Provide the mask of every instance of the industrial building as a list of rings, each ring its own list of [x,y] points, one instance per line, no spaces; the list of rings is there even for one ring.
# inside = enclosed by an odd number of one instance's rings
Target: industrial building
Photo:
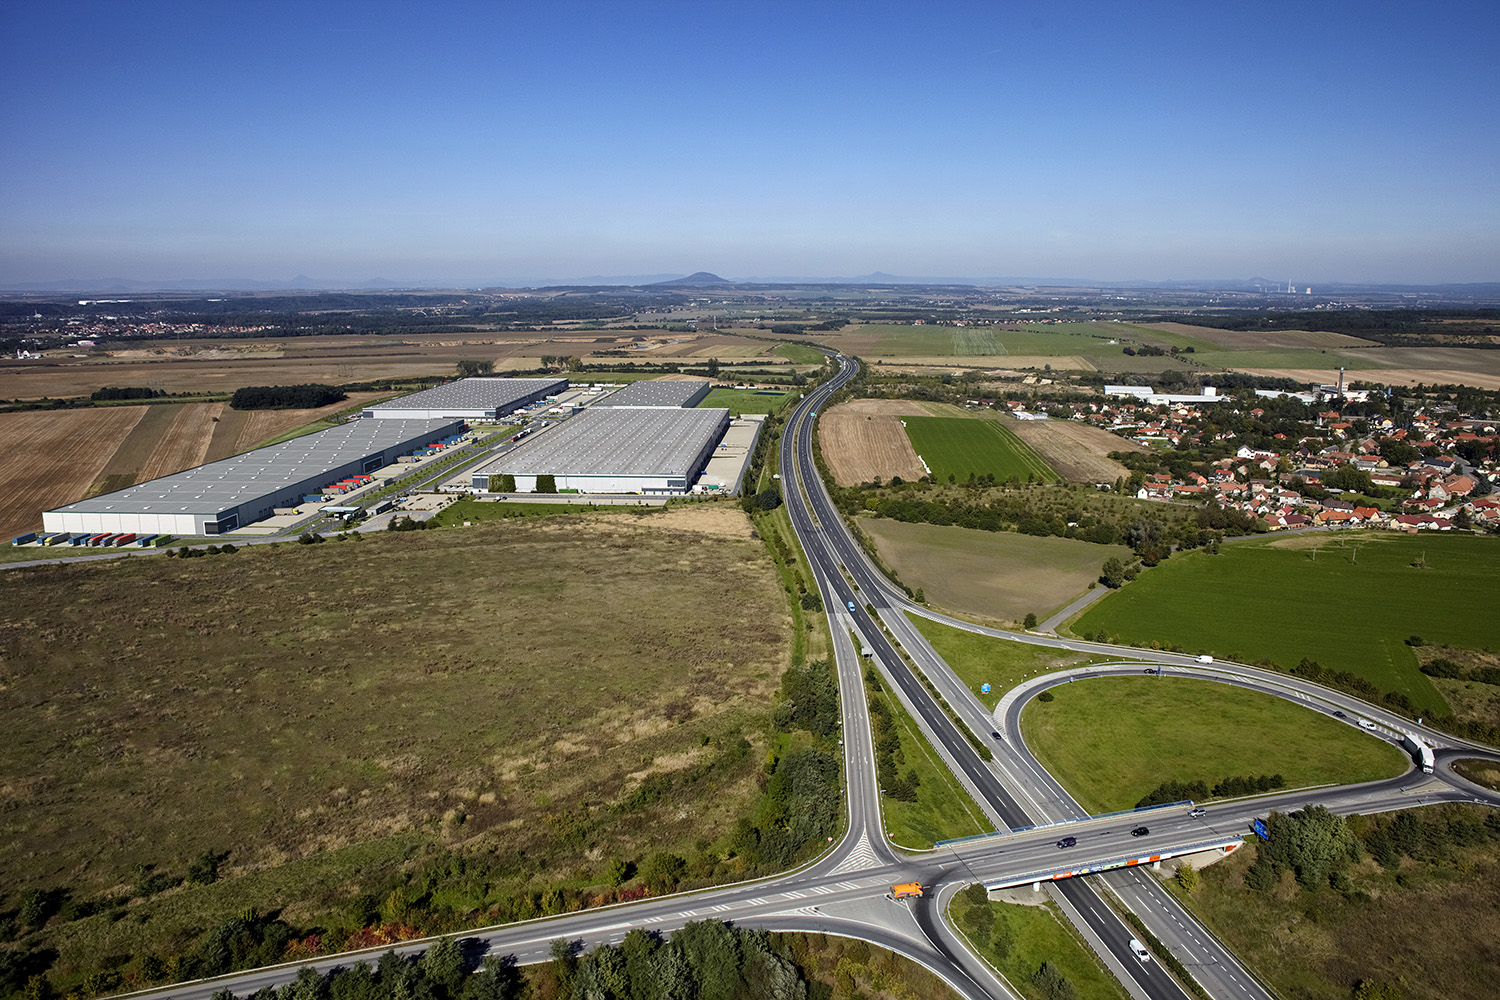
[[[477,489],[487,489],[490,475],[513,474],[518,492],[535,492],[537,475],[553,475],[558,489],[596,493],[682,494],[688,491],[714,451],[730,422],[727,408],[691,409],[649,406],[593,407],[537,435],[473,474],[472,483]]]
[[[138,532],[189,536],[222,534],[274,514],[275,508],[295,507],[303,498],[344,477],[370,473],[427,444],[463,431],[463,422],[450,419],[421,420],[359,420],[44,512],[44,530],[55,532]]]
[[[495,420],[529,403],[566,391],[569,386],[568,378],[493,378],[473,377],[459,380],[366,408],[361,416],[404,420],[436,419]]]
[[[710,394],[711,384],[708,380],[688,379],[654,379],[631,383],[594,404],[595,407],[651,407],[674,408],[694,407]]]

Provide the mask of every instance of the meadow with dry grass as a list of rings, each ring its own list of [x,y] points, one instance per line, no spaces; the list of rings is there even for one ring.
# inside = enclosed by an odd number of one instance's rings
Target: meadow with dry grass
[[[58,566],[0,574],[0,597],[10,610],[0,628],[0,715],[8,734],[0,799],[0,868],[10,908],[28,888],[62,893],[71,904],[92,900],[106,912],[56,917],[23,941],[59,950],[53,977],[68,978],[108,955],[181,954],[206,926],[247,906],[329,929],[390,917],[387,893],[409,891],[433,912],[553,912],[564,903],[557,886],[610,894],[622,871],[654,851],[674,851],[689,861],[687,879],[731,877],[747,863],[727,842],[738,820],[759,798],[772,697],[789,658],[790,611],[772,566],[738,509],[694,509],[689,517],[572,518],[384,535],[312,546],[289,544],[194,560],[140,557],[91,566]],[[186,866],[208,852],[222,857],[218,882],[177,886]],[[447,871],[427,896],[401,887],[423,865]],[[165,874],[171,888],[150,890],[151,873]]]

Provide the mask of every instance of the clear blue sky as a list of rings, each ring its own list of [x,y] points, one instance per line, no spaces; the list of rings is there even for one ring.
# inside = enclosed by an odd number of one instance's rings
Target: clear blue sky
[[[728,277],[863,274],[1076,277],[1106,280],[1251,277],[1319,281],[1500,281],[1500,5],[1490,2],[1052,3],[497,2],[457,3],[9,0],[0,6],[0,284],[67,278],[374,278],[466,281],[711,270]]]

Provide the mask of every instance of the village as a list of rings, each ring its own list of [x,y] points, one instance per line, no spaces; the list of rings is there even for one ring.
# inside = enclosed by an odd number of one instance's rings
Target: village
[[[1129,480],[1118,485],[1143,500],[1216,504],[1253,515],[1273,531],[1316,528],[1382,528],[1405,532],[1475,529],[1500,532],[1500,499],[1491,486],[1500,469],[1497,459],[1497,419],[1463,414],[1450,404],[1425,405],[1394,420],[1376,393],[1339,391],[1330,385],[1313,394],[1259,390],[1253,395],[1218,395],[1210,387],[1198,396],[1168,396],[1111,386],[1108,402],[1053,404],[1043,414],[1027,412],[1024,400],[1003,403],[1018,419],[1066,418],[1096,426],[1152,449],[1155,455],[1117,454],[1134,472]],[[1348,410],[1317,408],[1344,404]]]

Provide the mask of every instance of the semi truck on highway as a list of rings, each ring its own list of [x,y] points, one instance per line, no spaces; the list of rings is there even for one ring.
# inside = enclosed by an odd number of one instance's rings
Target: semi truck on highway
[[[1421,771],[1425,773],[1433,773],[1435,768],[1435,756],[1431,747],[1417,735],[1410,732],[1403,732],[1403,742],[1411,752]]]
[[[906,883],[891,885],[891,899],[898,900],[909,898],[922,897],[924,894],[922,885],[917,882]]]

